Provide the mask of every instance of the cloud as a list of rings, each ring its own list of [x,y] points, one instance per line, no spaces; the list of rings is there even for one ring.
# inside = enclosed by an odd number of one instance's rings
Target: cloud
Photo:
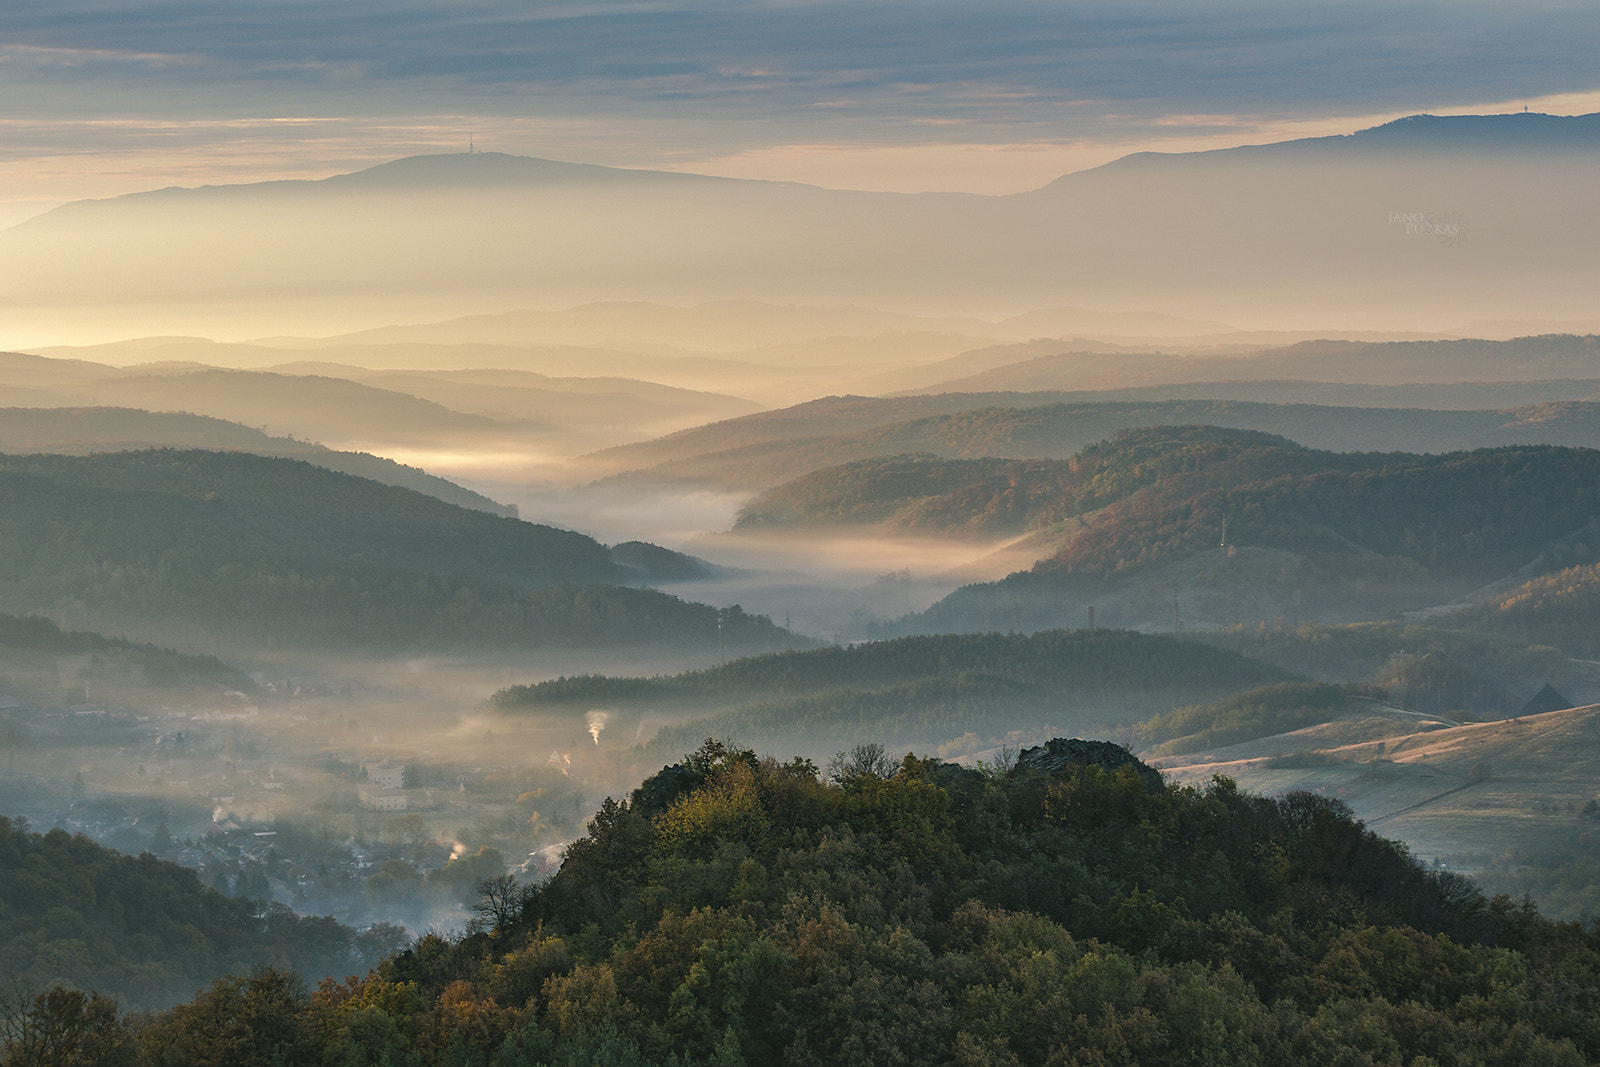
[[[385,128],[396,136],[367,137],[371,147],[405,141],[405,131],[447,128],[458,119],[504,150],[648,165],[810,144],[867,146],[1133,142],[1276,120],[1291,123],[1337,116],[1401,113],[1600,89],[1591,46],[1600,36],[1600,6],[1555,0],[1518,5],[1428,0],[1340,3],[1186,0],[922,2],[895,0],[687,0],[657,3],[466,0],[449,4],[366,0],[185,0],[107,4],[99,0],[9,0],[0,43],[0,92],[12,117],[39,124],[122,116],[171,129],[175,123],[308,116],[349,122],[356,146],[364,131]],[[267,135],[288,145],[294,133],[280,128]]]

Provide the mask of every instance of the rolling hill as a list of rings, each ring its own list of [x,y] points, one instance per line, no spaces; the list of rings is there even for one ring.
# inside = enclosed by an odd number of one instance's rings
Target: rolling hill
[[[1562,647],[1574,655],[1592,659],[1600,656],[1600,565],[1589,563],[1569,566],[1493,593],[1480,604],[1468,607],[1453,616],[1452,623]],[[1550,562],[1558,566],[1574,554],[1556,555]],[[1583,546],[1591,547],[1598,537],[1590,537]]]
[[[41,991],[52,984],[99,992],[129,1009],[153,1010],[178,1003],[221,976],[267,966],[287,966],[310,978],[338,976],[374,965],[392,950],[394,930],[360,933],[327,917],[300,917],[282,904],[227,897],[203,886],[195,871],[150,856],[128,857],[57,828],[41,835],[0,815],[0,968],[21,987]]]
[[[152,639],[184,649],[504,649],[545,645],[716,647],[720,635],[732,647],[782,648],[786,640],[766,619],[723,613],[645,590],[616,587],[633,573],[618,566],[606,547],[583,535],[448,505],[434,498],[293,461],[238,453],[161,450],[80,457],[35,455],[0,460],[0,533],[9,549],[0,560],[3,610],[42,614],[71,627]]]
[[[276,436],[234,422],[183,412],[155,412],[124,408],[0,408],[0,454],[57,453],[71,455],[167,448],[200,448],[297,459],[331,470],[423,493],[460,507],[514,517],[516,509],[420,469],[365,453],[336,451],[312,442]]]
[[[1163,772],[1179,782],[1204,782],[1216,774],[1228,775],[1246,788],[1274,792],[1308,790],[1339,797],[1368,825],[1406,841],[1424,860],[1444,857],[1454,865],[1475,866],[1512,848],[1525,855],[1581,853],[1578,838],[1594,826],[1578,809],[1595,796],[1596,761],[1600,759],[1600,706],[1590,706],[1480,723],[1460,723],[1391,708],[1351,708],[1301,728],[1230,744],[1204,742],[1158,761]]]
[[[1003,582],[963,588],[907,624],[915,628],[1033,627],[1080,621],[1088,604],[1098,604],[1106,624],[1208,627],[1282,618],[1351,621],[1447,602],[1495,581],[1526,578],[1593,555],[1600,454],[1586,449],[1515,447],[1431,456],[1323,452],[1245,437],[1230,443],[1215,430],[1177,428],[1128,432],[1081,455],[1075,479],[1061,488],[1059,518],[1072,520],[1053,554]],[[1201,448],[1189,439],[1197,433],[1210,439]]]
[[[1382,688],[1393,700],[1416,711],[1466,720],[1493,719],[1512,714],[1547,683],[1584,702],[1600,699],[1600,666],[1582,661],[1549,644],[1536,644],[1485,628],[1448,628],[1471,621],[1469,612],[1430,619],[1432,625],[1394,621],[1376,621],[1333,626],[1310,624],[1262,629],[1253,625],[1186,633],[1184,639],[1227,649],[1325,683],[1364,683]]]
[[[1600,368],[1600,336],[1556,335],[1501,340],[1464,339],[1382,342],[1322,339],[1245,353],[1220,356],[1179,356],[1140,352],[1063,352],[1040,355],[924,386],[919,392],[1022,392],[1227,382],[1294,381],[1398,386],[1425,383],[1506,382],[1593,379]]]
[[[834,397],[683,431],[653,441],[617,447],[586,458],[593,468],[621,484],[681,483],[749,492],[842,464],[921,452],[946,459],[1067,459],[1124,428],[1203,424],[1284,435],[1310,447],[1342,451],[1439,452],[1507,444],[1588,445],[1600,436],[1600,401],[1568,401],[1497,410],[1449,410],[1349,407],[1211,399],[1120,401],[1063,399],[1061,394],[945,394],[900,398]]]
[[[507,713],[572,712],[601,709],[642,731],[649,723],[662,727],[642,751],[645,765],[708,736],[729,737],[764,750],[793,750],[822,758],[864,742],[883,742],[896,749],[981,751],[1005,743],[1009,735],[1048,736],[1051,730],[1127,725],[1153,711],[1289,678],[1288,673],[1233,653],[1124,631],[1050,631],[1027,636],[990,633],[907,638],[747,658],[726,665],[680,675],[651,678],[584,676],[504,689],[493,698],[494,706]]]

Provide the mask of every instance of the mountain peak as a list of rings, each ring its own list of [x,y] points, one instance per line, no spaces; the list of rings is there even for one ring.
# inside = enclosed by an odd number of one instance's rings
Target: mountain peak
[[[1344,140],[1371,145],[1388,145],[1437,150],[1510,151],[1593,151],[1600,147],[1600,113],[1576,116],[1563,116],[1525,111],[1499,114],[1438,116],[1427,114],[1410,115],[1351,134]]]
[[[330,188],[379,188],[494,187],[540,185],[641,185],[649,183],[697,183],[726,182],[732,179],[664,171],[618,168],[595,164],[574,163],[494,152],[425,154],[405,157],[350,173],[332,176],[317,184]]]

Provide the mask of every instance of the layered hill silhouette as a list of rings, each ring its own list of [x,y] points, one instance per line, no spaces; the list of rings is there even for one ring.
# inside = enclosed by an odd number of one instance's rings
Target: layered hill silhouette
[[[841,491],[887,457],[921,452],[947,460],[1008,459],[1069,459],[1081,450],[1125,428],[1204,424],[1285,435],[1311,447],[1336,450],[1440,452],[1505,444],[1588,445],[1600,430],[1600,401],[1557,401],[1506,409],[1455,410],[1338,406],[1203,398],[1189,399],[1103,400],[1092,396],[1051,393],[949,394],[897,398],[833,397],[686,430],[652,441],[609,449],[587,458],[592,468],[623,484],[678,483],[750,491],[849,463],[871,461],[865,466],[822,477]],[[802,497],[811,491],[802,485],[794,491]]]
[[[971,354],[966,361],[992,364],[977,373],[931,382],[911,392],[1016,392],[1229,382],[1295,381],[1301,390],[1337,384],[1403,385],[1423,383],[1592,381],[1600,369],[1600,337],[1557,334],[1500,340],[1464,339],[1413,341],[1314,340],[1225,355],[1172,355],[1159,352],[1071,351],[1066,343],[1034,342],[1019,349],[1048,352],[1001,364],[1006,348]],[[932,378],[931,367],[919,373]]]
[[[1213,152],[1134,155],[1015,196],[858,193],[787,184],[599,167],[485,153],[416,157],[322,180],[165,190],[66,205],[0,234],[0,294],[26,308],[59,307],[107,299],[151,313],[210,305],[263,312],[269,299],[283,318],[323,309],[331,295],[369,317],[485,310],[485,302],[565,305],[627,297],[678,302],[733,298],[929,306],[1055,306],[1067,295],[1092,305],[1205,308],[1197,318],[1307,320],[1353,306],[1381,308],[1403,291],[1410,307],[1388,318],[1476,319],[1489,306],[1502,318],[1570,319],[1583,316],[1599,238],[1592,169],[1600,147],[1600,118],[1516,115],[1409,118],[1351,135]]]
[[[674,361],[580,346],[407,345],[357,344],[333,338],[321,343],[279,339],[274,343],[222,343],[199,338],[149,338],[88,346],[43,348],[29,355],[0,355],[0,384],[9,390],[37,388],[39,400],[120,402],[155,408],[179,402],[197,410],[271,424],[282,419],[314,419],[326,409],[323,394],[346,390],[330,399],[352,407],[349,428],[324,420],[282,425],[293,432],[327,438],[372,435],[372,419],[391,435],[399,418],[416,422],[421,434],[459,433],[476,427],[439,424],[439,413],[422,407],[403,408],[392,393],[472,416],[483,416],[502,422],[501,433],[532,427],[629,427],[638,438],[758,410],[757,404],[730,396],[643,380],[637,372],[671,366]],[[301,404],[283,405],[282,389],[300,387],[307,395]],[[225,368],[252,372],[224,378]],[[264,394],[247,409],[254,393]]]
[[[454,505],[514,517],[517,510],[429,472],[365,453],[340,452],[309,441],[274,436],[235,422],[184,412],[155,412],[125,408],[0,408],[0,454],[58,453],[72,455],[168,448],[201,448],[298,459],[324,468],[423,493]]]
[[[511,713],[569,713],[597,708],[642,724],[666,722],[644,749],[644,763],[708,736],[739,738],[745,744],[792,749],[821,759],[860,743],[877,740],[899,748],[954,748],[964,753],[998,747],[1016,730],[1030,736],[1043,732],[1125,726],[1155,711],[1288,679],[1290,673],[1240,655],[1161,637],[1121,631],[1050,631],[1032,635],[970,634],[906,638],[755,657],[695,672],[654,678],[582,676],[508,688],[493,697],[494,706]]]
[[[47,455],[12,456],[0,461],[1,525],[6,546],[0,607],[17,613],[42,613],[68,626],[161,641],[183,649],[502,649],[546,644],[612,647],[657,644],[715,648],[719,639],[735,647],[782,648],[781,634],[763,618],[734,617],[646,590],[616,587],[635,573],[615,563],[608,548],[583,535],[449,505],[435,498],[289,460],[238,453],[154,450],[82,457]]]
[[[392,951],[397,928],[361,933],[328,917],[300,917],[283,904],[228,897],[203,886],[194,871],[148,855],[126,856],[56,828],[40,835],[0,815],[0,953],[8,978],[38,992],[52,984],[99,992],[131,1010],[166,1008],[220,977],[268,966],[287,966],[312,979],[370,968]]]
[[[1513,447],[1436,455],[1326,452],[1252,435],[1198,427],[1129,431],[1084,453],[1050,493],[1058,510],[1040,509],[1057,531],[1057,550],[1004,582],[961,589],[910,623],[937,628],[1020,627],[1080,620],[1087,605],[1100,603],[1104,623],[1200,627],[1282,618],[1345,621],[1447,602],[1493,582],[1524,579],[1592,558],[1596,548],[1600,454],[1585,448]]]

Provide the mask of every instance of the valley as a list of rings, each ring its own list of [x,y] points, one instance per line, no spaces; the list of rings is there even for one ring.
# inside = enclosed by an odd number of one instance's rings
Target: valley
[[[0,355],[0,806],[9,850],[79,886],[127,862],[162,873],[148,927],[4,910],[0,962],[30,983],[112,989],[126,1007],[167,1010],[211,978],[274,960],[309,977],[427,972],[524,992],[526,966],[551,1004],[683,922],[783,920],[776,885],[819,924],[837,903],[875,940],[886,917],[956,956],[974,907],[999,909],[1181,967],[1289,928],[1297,960],[1334,952],[1305,926],[1333,898],[1350,930],[1397,922],[1482,947],[1534,920],[1591,923],[1600,911],[1600,450],[1600,327],[1580,290],[1588,223],[1561,230],[1519,206],[1491,226],[1487,189],[1507,181],[1590,219],[1591,125],[1562,153],[1468,166],[1452,187],[1485,221],[1477,244],[1414,288],[1441,308],[1425,320],[1333,313],[1460,247],[1378,248],[1374,233],[1321,233],[1321,257],[1287,257],[1245,205],[1275,179],[1355,213],[1373,210],[1396,153],[1411,152],[1408,182],[1455,173],[1463,126],[1424,123],[1233,156],[1127,160],[1015,197],[878,195],[501,157],[417,157],[319,182],[169,191],[66,206],[0,234],[8,352]],[[1083,205],[1141,198],[1153,228],[1121,241]],[[1407,901],[1331,857],[1358,853],[1415,891]],[[1539,247],[1550,259],[1503,302],[1487,297]],[[1178,264],[1241,227],[1203,282]],[[669,1046],[641,1008],[627,1017],[634,1048]],[[1076,234],[1070,257],[1035,232],[1046,223]],[[544,921],[561,962],[529,962]],[[249,217],[203,248],[180,235]],[[859,876],[884,902],[841,904]],[[287,290],[284,256],[318,265]],[[137,270],[106,248],[118,240],[143,248]],[[601,228],[621,219],[648,234],[628,243]],[[472,263],[442,246],[467,226]],[[846,852],[868,872],[829,882]],[[765,930],[796,959],[805,938]],[[1242,1003],[1274,987],[1266,963]],[[937,256],[923,228],[947,220]],[[173,934],[185,906],[206,919]],[[1253,306],[1283,290],[1281,315]]]

